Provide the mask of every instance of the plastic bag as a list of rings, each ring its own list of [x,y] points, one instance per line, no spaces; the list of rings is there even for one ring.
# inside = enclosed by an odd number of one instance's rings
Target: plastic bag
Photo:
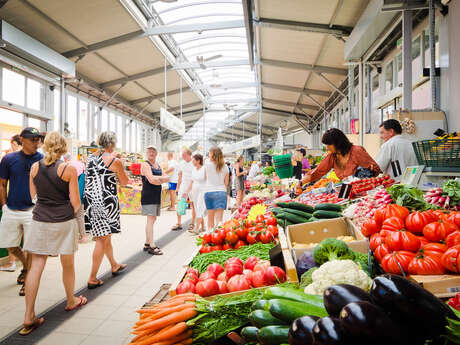
[[[185,198],[181,198],[179,202],[178,201],[177,210],[177,214],[181,216],[184,215],[185,215],[187,207],[187,202]]]

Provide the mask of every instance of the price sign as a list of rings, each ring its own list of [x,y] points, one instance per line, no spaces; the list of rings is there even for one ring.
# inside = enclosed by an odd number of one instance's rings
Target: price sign
[[[350,198],[352,187],[352,185],[350,184],[343,183],[340,189],[338,198],[348,199]]]

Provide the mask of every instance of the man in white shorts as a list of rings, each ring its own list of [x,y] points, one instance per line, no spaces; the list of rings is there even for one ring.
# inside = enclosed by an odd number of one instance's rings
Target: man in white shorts
[[[177,162],[174,158],[173,152],[168,152],[167,156],[168,160],[168,162],[167,169],[165,173],[171,176],[168,185],[171,203],[169,209],[168,207],[168,211],[175,211],[176,200],[177,186],[178,182],[179,166]]]
[[[32,220],[32,210],[34,205],[31,199],[29,186],[30,168],[32,164],[42,159],[43,155],[37,151],[39,142],[41,135],[37,129],[30,127],[23,129],[20,135],[23,150],[7,154],[0,163],[0,206],[2,209],[2,218],[0,224],[0,248],[5,248],[18,259],[22,262],[23,266],[21,273],[17,279],[17,283],[23,285],[19,293],[20,296],[24,296],[24,286],[25,278],[30,261],[22,250],[20,246],[23,236],[27,236]]]
[[[189,197],[186,193],[190,183],[192,176],[193,167],[192,158],[192,152],[188,149],[183,149],[182,154],[183,161],[181,161],[179,165],[178,181],[177,185],[178,195],[179,200],[183,198],[187,199]],[[172,229],[173,231],[182,230],[181,215],[176,213],[177,217],[177,223]],[[194,220],[192,218],[191,229],[193,229],[192,225],[194,224]]]

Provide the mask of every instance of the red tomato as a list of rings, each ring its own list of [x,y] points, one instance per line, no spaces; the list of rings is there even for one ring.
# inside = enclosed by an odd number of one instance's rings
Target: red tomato
[[[247,290],[251,288],[251,286],[247,279],[244,275],[240,274],[239,274],[230,278],[228,282],[227,283],[227,287],[229,292],[233,292],[238,291]]]
[[[270,225],[278,227],[277,226],[277,221],[275,217],[268,217],[266,220],[266,224],[270,226]]]
[[[245,263],[244,266],[245,269],[248,269],[252,271],[256,265],[259,261],[259,258],[255,256],[252,256],[248,258]]]
[[[420,240],[413,233],[406,231],[394,231],[386,237],[385,242],[388,246],[391,251],[395,251],[404,250],[414,252],[418,251],[420,247]]]
[[[374,233],[376,234],[371,235],[369,241],[369,247],[371,251],[375,251],[375,250],[380,244],[384,243],[384,239],[383,238],[379,233]]]
[[[267,229],[274,237],[278,236],[278,226],[276,225],[268,225]]]
[[[460,231],[455,231],[451,233],[445,238],[445,242],[447,246],[447,247],[451,248],[450,247],[460,244]]]
[[[236,233],[239,239],[242,240],[246,240],[247,235],[248,231],[245,227],[242,226],[240,227],[236,230]]]
[[[413,258],[415,258],[415,254],[411,252],[401,250],[403,251],[396,251],[386,255],[382,260],[381,264],[384,271],[388,273],[398,274],[402,274],[401,269],[405,272],[408,272],[408,267]]]
[[[197,276],[198,278],[199,274],[199,271],[197,269],[189,267],[186,272],[186,274],[193,274]]]
[[[400,218],[404,220],[409,214],[409,210],[407,208],[394,204],[390,204],[376,210],[374,217],[375,221],[379,224],[382,224],[385,219],[392,217],[396,217]]]
[[[212,246],[207,245],[203,245],[200,249],[200,253],[208,253],[212,251],[213,251],[213,250]]]
[[[405,228],[409,231],[413,232],[414,233],[421,233],[423,230],[424,226],[434,221],[432,215],[427,213],[421,212],[419,212],[415,211],[417,212],[412,212],[405,220]]]
[[[195,284],[194,284],[189,280],[185,280],[179,284],[178,285],[176,289],[176,293],[179,294],[183,294],[188,292],[195,293]]]
[[[237,242],[239,237],[238,236],[235,231],[231,231],[226,234],[225,239],[228,243],[233,244]]]
[[[264,273],[264,280],[266,285],[272,285],[282,283],[286,281],[286,275],[284,271],[280,268],[276,266],[271,266],[266,269]]]
[[[449,221],[456,224],[459,228],[460,226],[460,212],[454,212],[449,215],[448,220]]]
[[[418,254],[410,263],[408,267],[409,274],[418,275],[439,275],[445,273],[445,268],[442,266],[440,257],[423,255]]]
[[[445,211],[439,210],[435,210],[434,212],[433,210],[433,214],[437,217],[437,220],[447,220],[448,216],[448,215]]]
[[[214,263],[208,266],[206,271],[209,272],[213,273],[215,277],[216,277],[223,272],[224,272],[224,268],[219,264],[218,263]]]
[[[422,212],[429,221],[428,220],[427,224],[438,220],[438,216],[435,214],[433,210],[427,210]]]
[[[225,272],[223,272],[219,274],[217,278],[218,281],[225,281],[225,283],[228,279]]]
[[[228,290],[227,285],[225,281],[218,281],[220,280],[216,281],[218,285],[219,289],[219,294],[223,294],[228,293]]]
[[[403,230],[404,228],[404,220],[403,220],[400,218],[394,216],[384,220],[382,224],[382,230],[393,231],[391,232],[396,231]]]
[[[260,235],[260,241],[263,243],[269,243],[273,240],[273,236],[269,231],[265,230],[264,229]]]
[[[212,272],[206,271],[202,273],[199,278],[199,281],[202,281],[210,279],[216,279],[216,275]]]
[[[219,230],[212,233],[212,241],[215,245],[219,245],[223,244],[225,238],[225,234],[223,231]]]
[[[381,262],[383,258],[387,255],[391,253],[391,251],[386,243],[382,243],[375,249],[374,254],[375,258],[380,262]]]
[[[264,275],[264,271],[254,271],[252,275],[252,286],[256,288],[265,286]]]
[[[243,272],[243,274],[246,278],[251,285],[252,283],[252,277],[253,271],[252,271],[248,269],[244,269]]]
[[[238,257],[232,257],[228,259],[227,259],[225,263],[224,264],[224,270],[226,265],[227,266],[229,264],[234,263],[238,264],[242,266],[244,265],[243,261]]]
[[[366,237],[370,237],[370,236],[379,232],[380,231],[380,227],[378,223],[373,219],[369,219],[365,221],[362,226],[361,229],[362,234]]]
[[[192,274],[188,273],[190,274],[186,274],[183,280],[184,281],[186,281],[187,280],[191,282],[195,285],[199,280],[198,276],[194,275],[196,274]]]
[[[205,297],[213,295],[219,294],[219,286],[216,280],[212,279],[206,279],[208,280],[201,281],[197,283],[195,287],[196,293],[202,297]]]
[[[258,237],[259,237],[257,233],[254,231],[252,231],[248,233],[246,240],[249,244],[254,244],[258,241]]]
[[[433,242],[439,242],[445,239],[451,233],[460,229],[454,224],[446,221],[440,220],[439,221],[430,223],[424,227],[423,231],[424,237]]]
[[[445,244],[437,243],[429,243],[423,246],[422,246],[419,252],[426,256],[435,256],[440,258],[443,254],[448,248]]]
[[[242,265],[235,263],[231,263],[227,265],[225,265],[225,271],[228,278],[230,278],[236,275],[239,275],[243,273],[243,265]]]
[[[211,251],[216,251],[223,250],[223,246],[221,245],[215,245],[211,247]]]
[[[255,220],[257,224],[258,223],[263,223],[264,221],[265,220],[263,215],[258,215]]]
[[[226,242],[222,247],[223,250],[228,250],[233,249],[232,245]]]
[[[234,249],[239,249],[241,247],[246,245],[246,242],[245,242],[241,240],[237,241],[234,247]]]
[[[210,233],[205,233],[202,238],[202,244],[204,245],[212,242],[212,234]]]
[[[423,247],[425,245],[432,242],[430,242],[430,241],[423,236],[417,236],[419,239],[421,243],[421,247]]]
[[[441,260],[442,265],[448,270],[456,273],[460,272],[460,245],[456,245],[452,247],[447,249],[445,253],[442,255]]]
[[[270,262],[266,260],[259,260],[259,261],[255,266],[253,270],[254,272],[258,271],[262,271],[264,272],[269,266],[270,268]]]

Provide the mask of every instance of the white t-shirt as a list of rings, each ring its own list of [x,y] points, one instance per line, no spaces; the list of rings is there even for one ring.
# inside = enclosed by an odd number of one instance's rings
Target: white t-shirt
[[[225,177],[228,173],[228,169],[225,165],[220,172],[217,172],[216,165],[212,162],[207,162],[204,166],[206,174],[206,191],[210,192],[217,191],[226,191],[225,182]]]
[[[194,167],[192,162],[190,159],[190,162],[182,161],[179,164],[178,172],[182,172],[182,177],[180,189],[181,187],[181,189],[185,188],[189,188],[188,187],[192,178],[192,173],[194,169]]]
[[[168,161],[168,166],[167,164],[168,171],[170,168],[174,168],[170,176],[170,182],[173,183],[177,183],[178,181],[178,172],[179,174],[178,163],[173,159]]]
[[[253,163],[251,166],[248,176],[248,177],[252,178],[256,177],[259,172],[260,172],[260,168],[258,164],[257,163]]]

